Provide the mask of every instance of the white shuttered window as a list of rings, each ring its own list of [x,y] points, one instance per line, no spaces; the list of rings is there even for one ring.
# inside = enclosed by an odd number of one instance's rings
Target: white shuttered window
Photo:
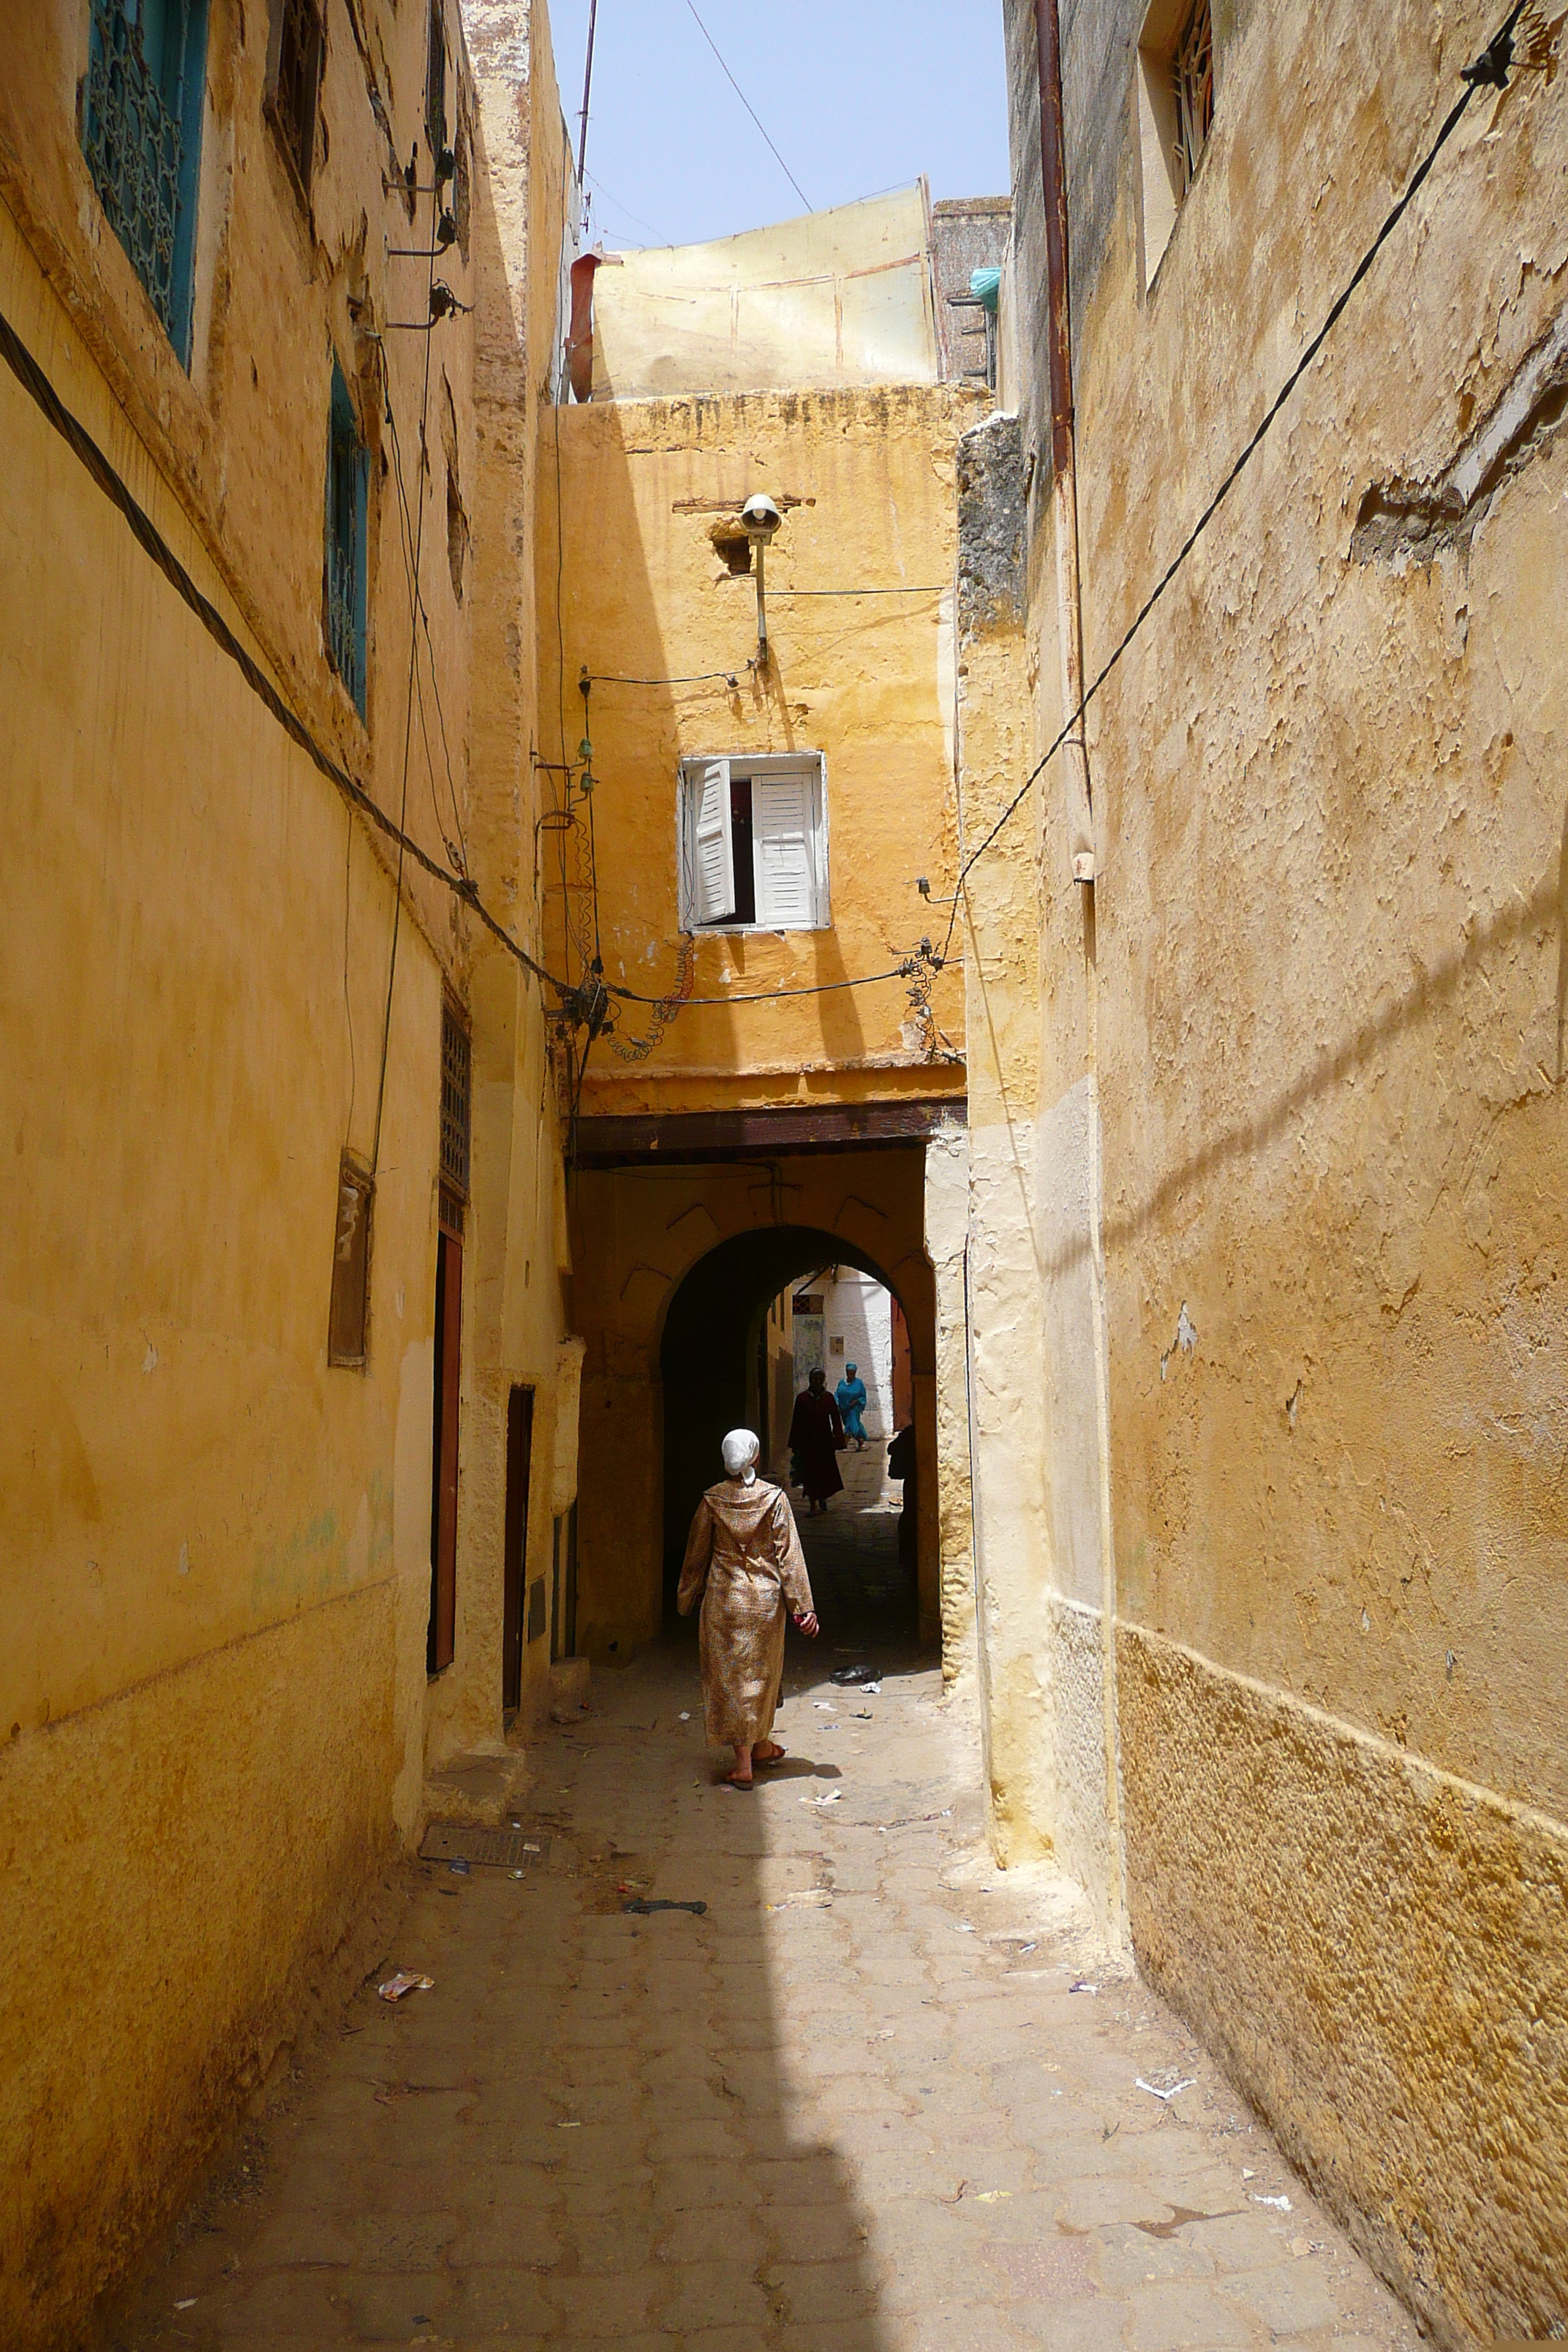
[[[694,763],[689,783],[691,800],[690,820],[695,880],[693,904],[694,921],[700,926],[721,921],[734,908],[730,762],[724,759]]]
[[[693,759],[682,762],[679,791],[680,919],[682,929],[784,930],[826,929],[830,924],[824,763],[820,753],[793,753],[752,759]]]

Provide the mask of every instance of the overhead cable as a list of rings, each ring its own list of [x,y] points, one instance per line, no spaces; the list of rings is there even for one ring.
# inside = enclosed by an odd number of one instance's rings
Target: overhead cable
[[[1513,59],[1514,32],[1531,0],[1517,0],[1505,21],[1460,77],[1465,86],[1407,184],[1226,475],[1073,711],[981,843],[963,860],[942,955],[948,953],[967,876],[1000,835],[1055,754],[1070,739],[1086,712],[1125,655],[1261,444],[1426,180],[1439,153],[1456,131],[1478,89],[1506,89]]]
[[[912,977],[921,971],[925,959],[915,955],[886,971],[795,988],[772,989],[751,994],[703,998],[690,997],[680,999],[681,1009],[713,1008],[821,995]],[[623,1001],[646,1005],[659,1005],[671,1001],[668,997],[657,998],[637,992],[624,987],[608,984],[608,993]]]
[[[838,598],[882,595],[914,594],[921,595],[950,593],[951,583],[942,586],[911,584],[893,586],[789,590],[772,588],[768,591],[771,600],[818,597]]]
[[[670,677],[641,677],[588,673],[588,682],[595,686],[610,685],[652,688],[722,679],[731,686],[738,684],[738,674],[732,670]]]
[[[686,0],[689,9],[730,83],[802,203],[809,213],[816,209],[811,204],[732,74],[694,5],[694,0]]]
[[[118,509],[136,541],[288,736],[329,782],[406,856],[468,905],[496,939],[533,976],[568,1000],[574,992],[523,950],[483,904],[473,883],[437,862],[386,813],[358,781],[329,755],[285,700],[209,598],[202,592],[94,438],[62,403],[47,375],[4,315],[0,313],[0,356],[110,503]]]

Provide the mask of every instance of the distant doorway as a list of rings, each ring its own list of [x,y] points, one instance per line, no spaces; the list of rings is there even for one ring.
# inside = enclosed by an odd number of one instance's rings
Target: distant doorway
[[[789,1423],[815,1341],[832,1390],[854,1362],[868,1391],[860,1413],[866,1438],[842,1456],[845,1487],[824,1519],[807,1521],[798,1487],[792,1490],[811,1565],[820,1558],[829,1613],[912,1630],[917,1612],[915,1563],[899,1556],[900,1488],[886,1477],[895,1391],[896,1331],[908,1334],[900,1306],[879,1267],[838,1236],[807,1227],[778,1226],[733,1236],[692,1267],[671,1300],[660,1350],[664,1411],[665,1622],[674,1622],[674,1588],[691,1517],[701,1493],[721,1475],[719,1444],[728,1428],[748,1425],[760,1435],[765,1475],[789,1486]]]
[[[510,1391],[508,1412],[503,1583],[502,1711],[516,1711],[521,1705],[534,1391],[520,1384]]]
[[[443,1229],[438,1235],[436,1298],[436,1354],[433,1396],[433,1452],[430,1612],[427,1632],[427,1673],[435,1675],[451,1664],[455,1654],[456,1573],[458,1510],[462,1270],[462,1241],[456,1233]]]
[[[566,1513],[556,1516],[552,1523],[552,1580],[551,1619],[551,1659],[552,1664],[576,1654],[577,1578],[577,1504],[574,1501]]]

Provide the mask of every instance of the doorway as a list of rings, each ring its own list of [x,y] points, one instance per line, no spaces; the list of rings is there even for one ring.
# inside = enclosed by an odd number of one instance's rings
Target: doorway
[[[508,1410],[503,1572],[502,1713],[515,1712],[521,1706],[534,1394],[532,1387],[516,1384],[510,1391]]]
[[[720,1244],[691,1268],[670,1301],[659,1352],[664,1394],[665,1624],[675,1622],[674,1593],[690,1519],[702,1492],[721,1476],[720,1444],[726,1430],[749,1425],[763,1439],[763,1473],[782,1484],[788,1478],[790,1417],[815,1329],[832,1388],[850,1360],[869,1377],[866,1449],[849,1452],[843,1492],[827,1521],[801,1519],[808,1562],[818,1552],[835,1612],[912,1626],[917,1606],[914,1563],[899,1554],[900,1489],[885,1475],[892,1406],[893,1310],[898,1301],[880,1269],[840,1236],[808,1227],[776,1226],[756,1229]],[[794,1488],[790,1498],[805,1512],[804,1497]]]
[[[430,1611],[427,1633],[427,1671],[432,1676],[451,1664],[455,1653],[456,1561],[457,1552],[462,1266],[461,1237],[443,1226],[438,1235],[436,1292]]]
[[[551,1661],[553,1664],[576,1654],[577,1581],[577,1506],[574,1500],[564,1514],[557,1515],[552,1521],[552,1580],[551,1622]]]

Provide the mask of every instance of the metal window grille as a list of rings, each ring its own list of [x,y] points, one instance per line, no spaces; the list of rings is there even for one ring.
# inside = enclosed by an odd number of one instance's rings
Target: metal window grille
[[[317,105],[322,47],[321,18],[315,0],[275,0],[270,65],[269,109],[286,154],[304,194],[309,194],[314,153]]]
[[[1172,60],[1176,144],[1175,163],[1179,194],[1184,194],[1194,176],[1212,125],[1214,108],[1214,54],[1210,0],[1194,0],[1177,39]]]
[[[469,1186],[471,1122],[471,1045],[467,1032],[448,1006],[443,1008],[441,1055],[440,1175],[442,1188],[461,1202],[468,1200]]]
[[[190,26],[186,8],[169,8],[157,23],[163,57],[150,60],[146,47],[147,13],[143,0],[91,0],[88,68],[81,126],[82,149],[106,214],[173,341],[182,346],[188,299],[179,277],[181,215],[185,188],[184,83]]]
[[[368,461],[351,398],[340,369],[334,366],[330,432],[324,592],[326,632],[331,657],[363,719],[365,713],[365,581],[367,530]]]

